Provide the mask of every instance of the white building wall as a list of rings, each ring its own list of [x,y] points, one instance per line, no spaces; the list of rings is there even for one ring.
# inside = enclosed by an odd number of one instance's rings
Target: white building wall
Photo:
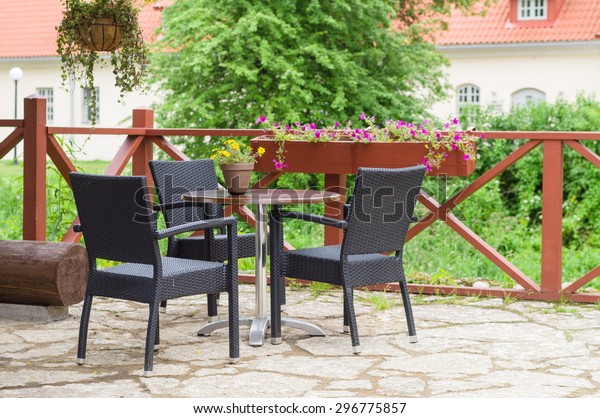
[[[474,84],[480,88],[480,98],[482,106],[497,105],[505,112],[511,109],[511,94],[524,88],[532,88],[540,90],[545,93],[547,102],[554,102],[559,96],[572,101],[579,92],[594,93],[600,100],[600,42],[588,42],[586,43],[566,43],[490,46],[438,47],[439,51],[451,62],[447,72],[454,91],[452,97],[447,101],[438,104],[432,109],[435,115],[442,117],[457,113],[456,89],[465,84]]]
[[[70,126],[81,127],[90,126],[89,123],[82,122],[83,112],[83,91],[78,84],[71,92],[61,87],[61,80],[60,62],[58,58],[48,58],[44,59],[12,60],[0,60],[0,119],[14,119],[14,82],[9,76],[10,68],[17,66],[23,70],[23,78],[18,82],[17,95],[17,118],[23,118],[23,98],[36,93],[36,88],[49,87],[53,88],[54,98],[54,126]],[[132,110],[138,107],[151,107],[155,100],[155,95],[150,92],[143,94],[135,91],[126,95],[123,103],[119,103],[119,91],[114,85],[114,78],[111,67],[97,69],[95,75],[95,83],[100,89],[100,114],[96,127],[130,127]],[[75,152],[76,158],[82,160],[111,160],[125,137],[121,136],[92,136],[87,142],[85,136],[75,138],[77,144],[82,148],[82,152]],[[11,131],[7,128],[0,128],[0,141]],[[19,156],[22,151],[22,146],[18,146]],[[12,152],[4,158],[13,158]]]

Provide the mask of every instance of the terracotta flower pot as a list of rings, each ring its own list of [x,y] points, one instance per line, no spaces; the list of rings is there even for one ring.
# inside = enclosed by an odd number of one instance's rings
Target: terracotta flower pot
[[[225,182],[225,186],[229,193],[234,194],[243,194],[249,189],[250,179],[254,167],[254,163],[236,163],[232,164],[219,164],[223,174]]]
[[[83,20],[78,27],[78,32],[82,42],[89,49],[95,51],[106,51],[108,52],[117,49],[120,45],[122,37],[122,27],[111,17],[104,17],[91,20]]]

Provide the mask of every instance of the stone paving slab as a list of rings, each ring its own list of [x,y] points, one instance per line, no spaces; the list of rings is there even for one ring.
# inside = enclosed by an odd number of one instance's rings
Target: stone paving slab
[[[142,377],[147,308],[140,304],[97,298],[92,309],[86,364],[79,367],[75,362],[81,305],[71,306],[66,320],[47,323],[0,319],[0,397],[132,397],[272,397],[521,397],[525,398],[558,397],[600,398],[600,311],[597,305],[563,305],[544,302],[513,302],[494,299],[427,297],[412,296],[419,342],[411,345],[406,334],[406,324],[400,296],[389,292],[379,296],[396,302],[391,308],[380,311],[367,292],[355,292],[362,354],[353,356],[349,335],[342,333],[342,292],[334,290],[315,296],[306,290],[289,290],[284,315],[310,321],[322,327],[327,337],[310,337],[301,330],[283,328],[283,344],[252,347],[247,345],[248,329],[241,326],[241,359],[235,366],[228,363],[227,331],[219,330],[208,337],[197,337],[196,332],[206,321],[206,298],[192,297],[169,302],[167,313],[161,315],[161,349],[155,353],[153,378]],[[251,316],[254,299],[254,286],[240,285],[241,316]],[[223,297],[220,310],[226,314],[227,299]]]

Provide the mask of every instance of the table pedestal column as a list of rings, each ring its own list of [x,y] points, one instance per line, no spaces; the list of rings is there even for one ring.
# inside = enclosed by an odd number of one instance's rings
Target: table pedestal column
[[[262,346],[264,343],[266,331],[269,325],[269,319],[267,313],[267,248],[267,209],[266,205],[260,204],[256,204],[255,214],[256,218],[255,235],[256,256],[255,263],[255,318],[252,319],[249,338],[249,345],[254,346]]]

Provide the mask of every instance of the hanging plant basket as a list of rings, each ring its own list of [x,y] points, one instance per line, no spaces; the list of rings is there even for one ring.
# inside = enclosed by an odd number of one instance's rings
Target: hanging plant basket
[[[92,20],[88,19],[82,20],[78,27],[78,33],[82,43],[89,49],[93,51],[102,51],[109,52],[115,50],[120,46],[123,33],[123,26],[119,24],[114,17],[103,17]]]
[[[95,126],[97,114],[97,96],[94,78],[96,67],[111,66],[115,75],[114,84],[120,91],[120,97],[136,89],[144,91],[144,83],[147,73],[147,57],[148,53],[138,19],[139,6],[141,2],[130,0],[61,0],[65,7],[63,19],[57,29],[57,52],[61,60],[63,86],[70,90],[73,80],[79,82],[82,87],[90,92],[85,104],[90,108],[91,123]]]

